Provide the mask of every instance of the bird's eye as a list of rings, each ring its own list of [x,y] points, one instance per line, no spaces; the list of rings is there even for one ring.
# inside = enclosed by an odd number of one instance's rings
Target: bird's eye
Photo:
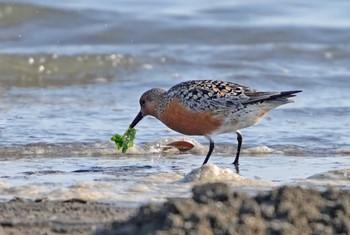
[[[144,105],[146,102],[146,101],[142,99],[141,101],[140,99],[140,105]]]

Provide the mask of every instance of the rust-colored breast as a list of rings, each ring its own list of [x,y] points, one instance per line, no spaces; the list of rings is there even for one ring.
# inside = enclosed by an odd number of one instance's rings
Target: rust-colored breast
[[[207,111],[197,112],[199,111],[192,111],[183,106],[180,102],[176,100],[172,100],[162,113],[159,114],[159,120],[161,121],[170,128],[174,130],[183,134],[192,135],[207,135],[213,133],[222,124],[223,120],[216,118],[212,116],[211,112]]]

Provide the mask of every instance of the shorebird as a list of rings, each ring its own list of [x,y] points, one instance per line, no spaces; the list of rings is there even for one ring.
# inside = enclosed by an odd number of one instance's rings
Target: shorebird
[[[142,118],[148,115],[155,117],[171,129],[177,132],[188,135],[197,135],[206,137],[209,141],[209,150],[202,165],[207,163],[213,151],[215,145],[212,136],[224,133],[236,132],[238,144],[237,149],[236,156],[233,162],[237,169],[243,139],[239,130],[257,124],[270,111],[275,108],[293,101],[287,98],[293,97],[295,93],[301,92],[301,90],[286,91],[280,92],[264,92],[231,82],[214,80],[194,80],[180,83],[174,86],[167,91],[160,88],[154,88],[147,91],[142,95],[139,101],[141,109],[130,125],[130,128],[134,128]]]

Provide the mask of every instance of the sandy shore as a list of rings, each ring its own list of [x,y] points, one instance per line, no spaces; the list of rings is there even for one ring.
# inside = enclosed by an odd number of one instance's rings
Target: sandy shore
[[[20,199],[15,199],[7,203],[0,203],[0,234],[136,234],[199,234],[203,235],[220,234],[350,234],[350,191],[344,190],[328,189],[321,192],[317,190],[288,186],[280,187],[268,192],[263,192],[255,196],[249,196],[243,193],[232,191],[226,184],[218,183],[212,183],[194,187],[192,198],[170,199],[165,204],[149,204],[137,209],[129,208],[121,208],[114,205],[77,200],[63,201],[24,201]]]
[[[24,201],[20,199],[14,199],[7,203],[0,203],[0,235],[7,234],[19,235],[20,234],[34,234],[38,235],[45,234],[92,234],[99,229],[108,229],[113,221],[119,221],[128,219],[133,214],[136,212],[136,208],[123,208],[112,205],[92,202],[88,202],[81,200],[59,201]]]

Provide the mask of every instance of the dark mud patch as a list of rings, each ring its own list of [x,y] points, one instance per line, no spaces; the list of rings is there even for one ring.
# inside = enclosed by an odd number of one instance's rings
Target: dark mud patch
[[[245,193],[233,192],[226,184],[215,183],[193,187],[193,198],[172,199],[161,205],[152,204],[141,207],[135,216],[124,222],[115,222],[111,228],[95,234],[122,234],[126,235],[137,234],[199,234],[203,235],[222,234],[350,234],[350,192],[330,189],[321,192],[316,190],[285,186],[254,196],[249,196]]]

